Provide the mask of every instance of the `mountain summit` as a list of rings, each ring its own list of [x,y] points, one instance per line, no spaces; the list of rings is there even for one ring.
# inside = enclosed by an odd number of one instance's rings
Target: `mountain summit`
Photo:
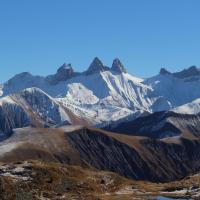
[[[112,69],[111,67],[112,70],[117,72],[120,73],[126,73],[127,72],[125,68],[121,62],[118,58],[117,58],[113,60]]]
[[[200,70],[199,68],[195,66],[192,66],[188,68],[181,71],[172,73],[165,69],[166,68],[162,68],[161,67],[160,72],[159,74],[163,75],[170,74],[175,77],[181,79],[188,78],[193,76],[197,76],[200,75]]]
[[[64,63],[63,65],[59,67],[56,73],[57,74],[47,76],[46,79],[50,84],[54,85],[62,81],[65,81],[69,79],[75,75],[75,73],[71,65],[72,64],[68,64]]]
[[[55,75],[57,79],[57,80],[62,81],[64,81],[71,77],[73,75],[74,71],[71,65],[72,64],[68,64],[64,63],[57,71],[56,75]]]
[[[195,66],[192,66],[179,72],[173,73],[174,76],[178,78],[187,78],[188,77],[200,75],[200,69]]]
[[[96,72],[105,71],[109,69],[108,67],[104,66],[101,60],[97,57],[95,57],[89,67],[87,71],[86,72],[87,75],[92,74]]]
[[[169,71],[164,68],[161,68],[159,74],[163,75],[170,74],[171,74]]]

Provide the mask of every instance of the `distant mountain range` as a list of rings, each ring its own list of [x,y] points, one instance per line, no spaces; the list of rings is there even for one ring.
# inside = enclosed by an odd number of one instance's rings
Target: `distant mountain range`
[[[27,72],[19,73],[4,83],[0,85],[1,104],[13,104],[10,95],[19,96],[24,92],[30,96],[44,96],[61,107],[69,112],[77,118],[91,125],[95,125],[99,126],[115,122],[119,120],[136,118],[142,114],[168,110],[172,109],[177,112],[181,112],[193,114],[196,108],[199,104],[197,99],[200,98],[200,92],[199,88],[200,78],[200,71],[197,67],[193,66],[180,72],[171,73],[162,67],[159,74],[151,78],[143,79],[135,77],[129,74],[119,59],[114,60],[111,68],[105,66],[98,58],[94,58],[88,69],[81,73],[75,71],[70,64],[64,64],[57,70],[56,74],[45,77],[39,76],[35,76]],[[54,125],[62,123],[67,120],[65,118],[53,121]],[[46,116],[42,116],[44,125],[50,125]],[[184,105],[185,103],[190,109],[181,109],[176,107]],[[40,110],[35,110],[36,115],[45,115],[45,112],[40,112]],[[46,102],[34,101],[29,104],[42,104]],[[44,108],[48,113],[48,108]],[[41,106],[39,105],[31,105],[34,106]]]

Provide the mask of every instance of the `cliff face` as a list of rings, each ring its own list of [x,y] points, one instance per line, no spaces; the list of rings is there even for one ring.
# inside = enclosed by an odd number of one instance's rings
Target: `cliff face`
[[[4,104],[0,105],[0,140],[2,140],[8,137],[12,134],[12,129],[22,127],[28,126],[30,122],[28,117],[24,110],[19,106],[17,104],[3,103]]]

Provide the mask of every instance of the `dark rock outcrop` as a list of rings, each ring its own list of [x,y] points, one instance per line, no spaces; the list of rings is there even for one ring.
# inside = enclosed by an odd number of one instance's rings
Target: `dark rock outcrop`
[[[12,133],[12,129],[17,128],[28,126],[30,123],[29,119],[26,113],[23,109],[23,108],[16,104],[4,103],[0,106],[0,140],[3,140],[9,137]]]
[[[110,70],[109,69],[109,68],[103,65],[103,64],[99,58],[95,57],[91,64],[90,65],[87,71],[85,71],[85,74],[88,75],[99,72],[104,71]]]
[[[76,74],[73,69],[71,65],[72,64],[68,64],[64,63],[61,67],[58,68],[60,69],[58,69],[56,74],[47,76],[46,79],[48,83],[49,81],[49,83],[54,85],[62,81],[65,81],[71,78],[76,75]]]
[[[71,65],[72,64],[68,64],[64,63],[57,71],[56,75],[55,75],[57,80],[60,81],[64,81],[72,77],[74,73],[74,71]]]
[[[118,58],[116,58],[115,60],[114,58],[111,69],[112,70],[119,73],[126,73],[127,72],[124,66]]]
[[[200,70],[199,68],[195,66],[192,66],[179,72],[176,72],[172,73],[165,69],[166,68],[161,68],[159,74],[164,75],[168,75],[170,74],[175,77],[181,79],[190,78],[191,76],[194,80],[194,76],[199,76],[200,74]]]
[[[184,78],[188,78],[188,77],[200,75],[200,69],[195,66],[192,66],[187,69],[185,69],[179,72],[173,73],[173,77],[174,75],[175,77],[183,79]]]
[[[161,68],[159,74],[163,75],[170,74],[172,74],[164,68]]]

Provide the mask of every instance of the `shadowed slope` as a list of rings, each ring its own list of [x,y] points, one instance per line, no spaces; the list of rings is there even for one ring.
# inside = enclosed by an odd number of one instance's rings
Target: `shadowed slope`
[[[96,129],[85,128],[69,126],[58,129],[54,129],[50,128],[46,129],[35,129],[33,128],[17,129],[11,137],[0,144],[0,161],[11,162],[20,160],[35,159],[40,160],[53,161],[84,166],[91,166],[101,170],[107,170],[112,171],[129,178],[136,179],[150,180],[155,182],[160,181],[162,182],[169,181],[181,178],[200,169],[200,143],[199,139],[191,139],[181,138],[178,140],[164,141],[141,137],[122,135],[119,134],[106,132]]]
[[[200,116],[198,115],[188,114],[176,113],[171,111],[168,111],[164,112],[158,112],[141,117],[137,118],[136,120],[132,120],[127,122],[123,122],[116,125],[116,126],[112,127],[112,125],[103,128],[106,130],[124,134],[140,136],[147,136],[147,137],[160,139],[161,138],[166,138],[176,136],[183,136],[191,138],[199,137],[200,135]]]

